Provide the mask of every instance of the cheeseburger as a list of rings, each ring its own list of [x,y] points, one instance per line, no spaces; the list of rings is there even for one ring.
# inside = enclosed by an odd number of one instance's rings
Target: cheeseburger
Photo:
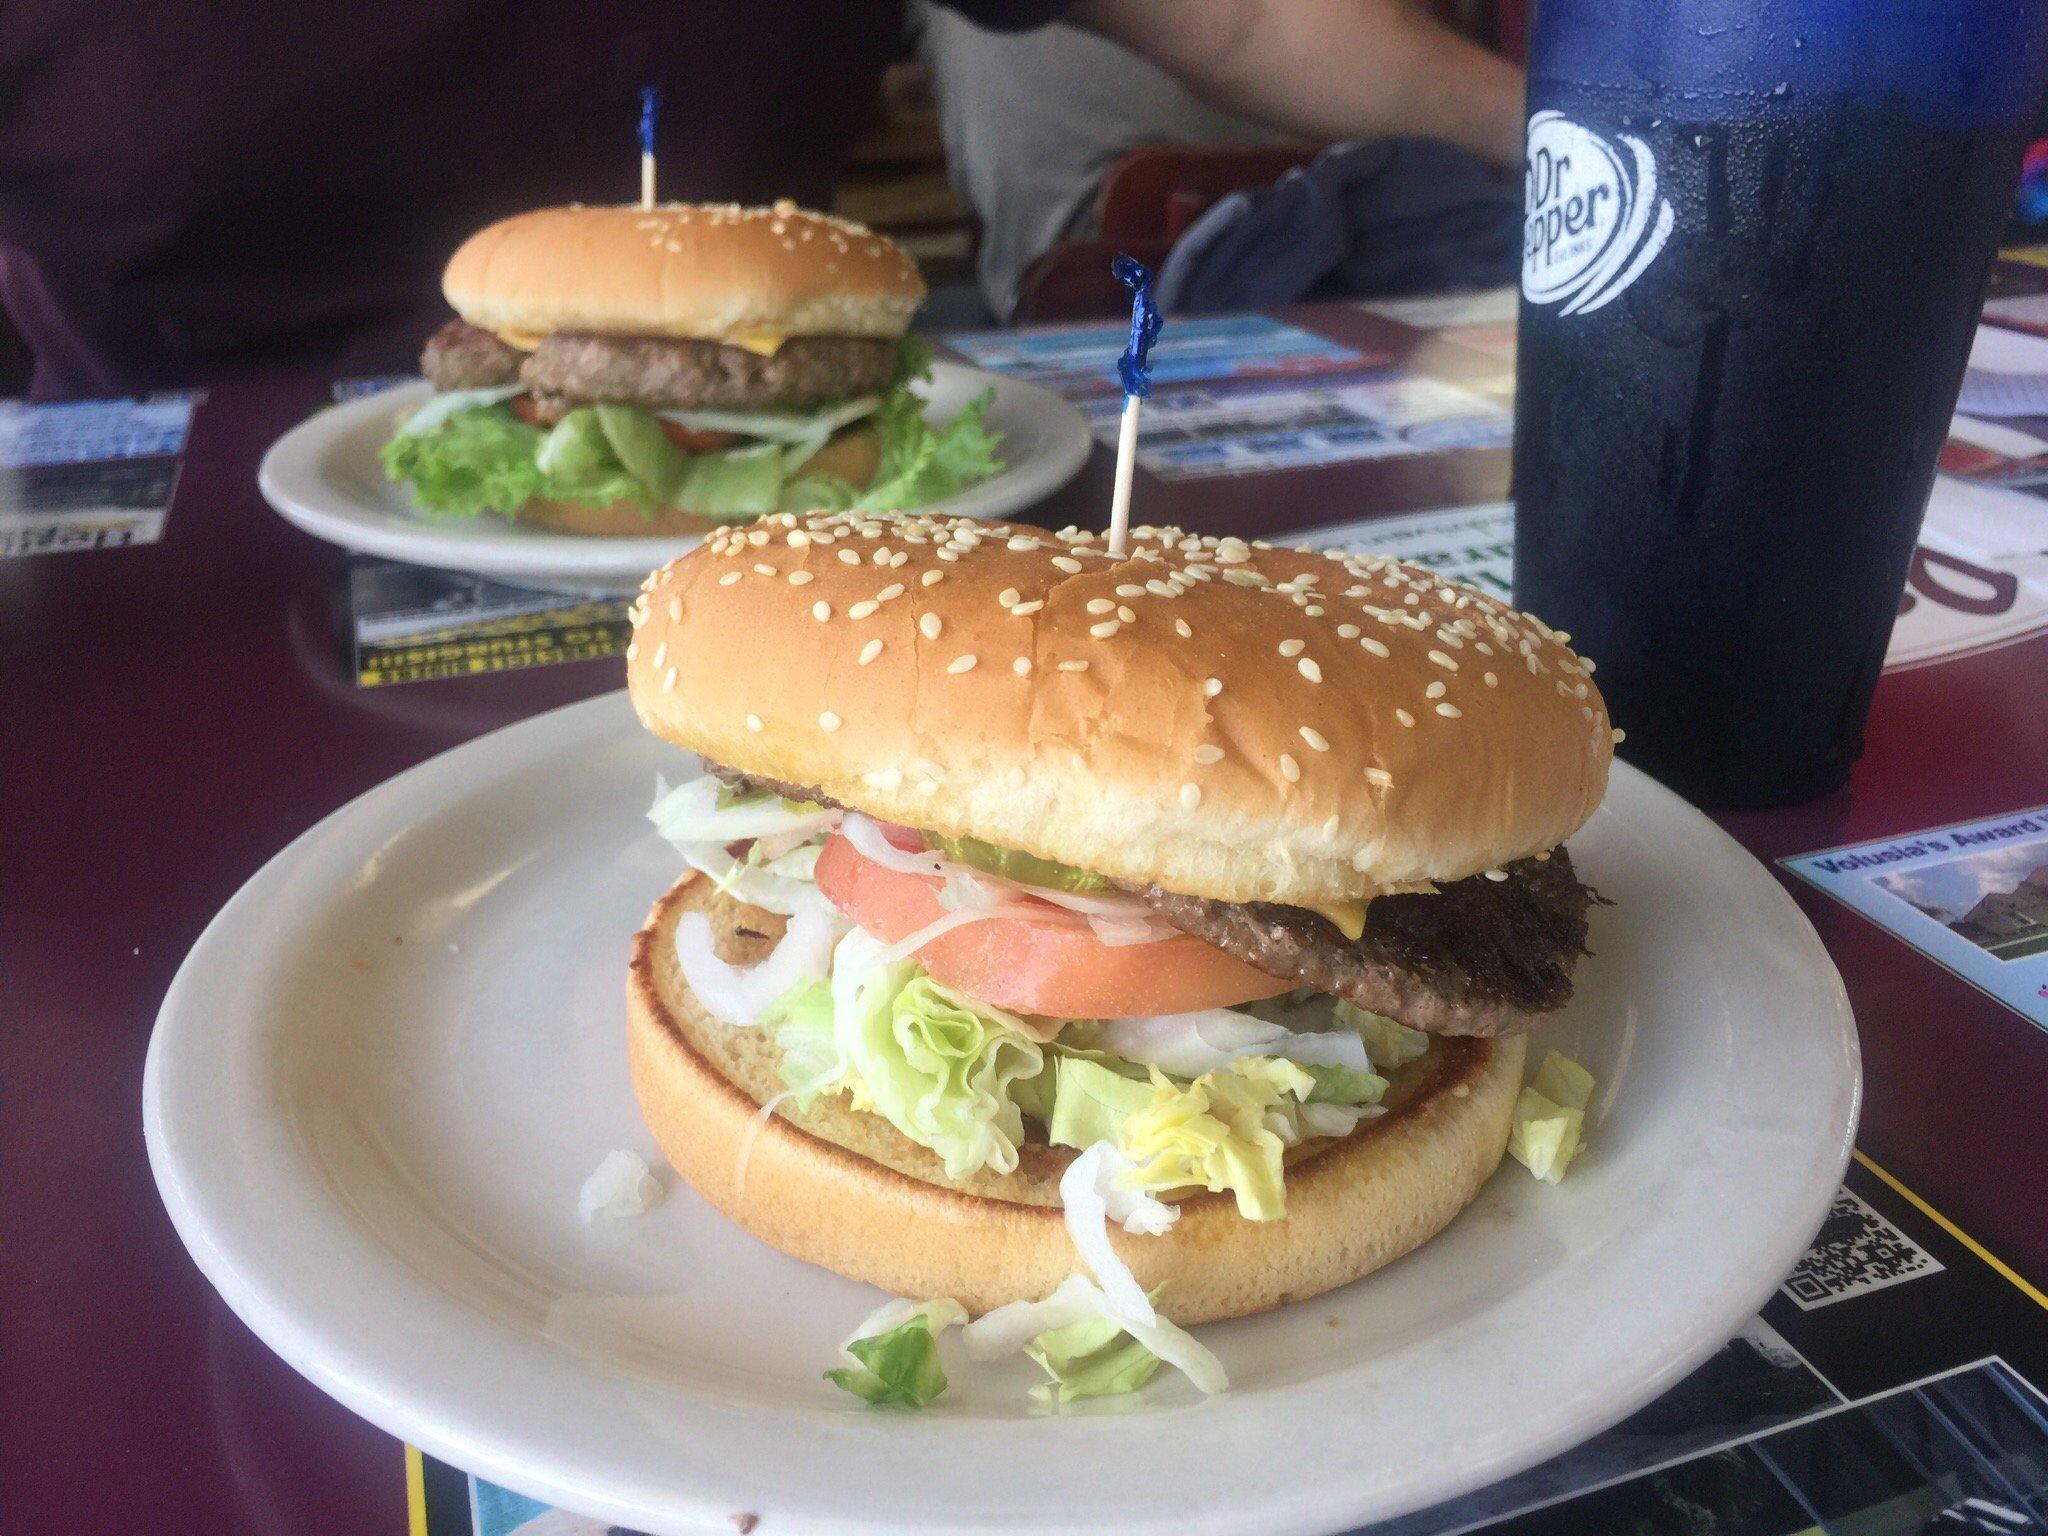
[[[1569,999],[1592,899],[1562,845],[1602,801],[1614,734],[1587,665],[1541,622],[1411,565],[1139,528],[1120,557],[1095,534],[946,519],[784,514],[725,530],[651,577],[634,607],[630,697],[647,728],[700,758],[702,774],[662,793],[650,816],[691,866],[636,936],[629,978],[631,1072],[647,1123],[680,1175],[743,1227],[786,1252],[910,1297],[951,1297],[974,1313],[1049,1296],[1082,1271],[1131,1314],[1187,1324],[1257,1312],[1355,1280],[1430,1239],[1472,1199],[1508,1145],[1530,1030]]]
[[[985,394],[940,428],[929,424],[910,385],[927,371],[928,355],[906,329],[926,290],[913,262],[897,244],[860,226],[783,202],[769,208],[691,205],[549,208],[502,220],[468,239],[445,268],[443,291],[457,316],[427,341],[421,368],[436,391],[382,451],[386,468],[430,515],[471,516],[487,510],[560,531],[613,535],[686,534],[783,507],[894,510],[931,504],[997,469]]]

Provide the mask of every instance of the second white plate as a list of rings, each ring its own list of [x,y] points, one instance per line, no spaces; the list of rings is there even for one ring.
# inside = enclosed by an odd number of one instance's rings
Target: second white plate
[[[953,1389],[921,1416],[867,1409],[820,1379],[843,1335],[881,1296],[755,1243],[682,1187],[645,1218],[591,1227],[576,1212],[580,1184],[610,1148],[635,1147],[659,1166],[627,1083],[622,999],[626,942],[679,863],[641,818],[658,771],[680,772],[679,754],[642,733],[621,693],[489,735],[392,780],[321,823],[265,867],[211,924],[178,974],[150,1045],[143,1104],[151,1162],[180,1235],[229,1304],[285,1359],[377,1425],[515,1489],[651,1533],[727,1531],[736,1513],[809,1536],[1016,1531],[1131,1536],[1329,1532],[1431,1503],[1505,1476],[1600,1430],[1675,1382],[1754,1313],[1805,1248],[1835,1191],[1853,1134],[1859,1086],[1855,1034],[1839,980],[1809,925],[1770,875],[1706,819],[1636,772],[1618,766],[1607,804],[1572,844],[1582,873],[1616,904],[1598,911],[1577,998],[1537,1039],[1585,1060],[1600,1079],[1588,1151],[1558,1188],[1507,1164],[1446,1234],[1385,1271],[1322,1298],[1201,1331],[1234,1376],[1230,1393],[1206,1401],[1164,1376],[1142,1395],[1055,1417],[1033,1411],[1028,1363],[956,1373]]]
[[[636,587],[648,571],[699,543],[695,537],[619,538],[581,536],[533,528],[493,515],[434,521],[418,511],[405,487],[389,480],[377,458],[396,426],[428,397],[432,389],[422,380],[329,407],[287,432],[266,452],[259,470],[260,491],[275,511],[309,534],[345,548],[404,562],[466,572],[549,589],[622,592]],[[1074,476],[1088,457],[1090,438],[1085,419],[1070,403],[1038,386],[949,362],[935,362],[925,393],[931,419],[946,420],[983,389],[994,390],[988,421],[1001,435],[1002,471],[930,509],[954,515],[995,518],[1025,508],[1051,494]]]

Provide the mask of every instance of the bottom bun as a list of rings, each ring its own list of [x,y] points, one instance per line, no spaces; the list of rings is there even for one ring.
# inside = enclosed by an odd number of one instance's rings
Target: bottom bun
[[[752,1234],[791,1255],[913,1299],[953,1296],[977,1314],[1014,1300],[1041,1298],[1080,1266],[1059,1205],[1058,1180],[1073,1151],[1027,1144],[1015,1172],[948,1179],[937,1157],[875,1114],[851,1109],[842,1095],[821,1095],[801,1114],[786,1101],[765,1117],[760,1106],[780,1092],[779,1051],[766,1030],[727,1027],[704,1010],[681,977],[673,940],[685,912],[705,912],[720,956],[737,965],[757,962],[780,935],[784,920],[721,895],[708,882],[691,875],[661,898],[635,940],[628,984],[630,1066],[642,1114],[671,1165],[711,1204]],[[1424,1056],[1391,1073],[1386,1112],[1340,1140],[1303,1143],[1288,1158],[1285,1218],[1262,1224],[1241,1219],[1231,1195],[1196,1191],[1177,1198],[1182,1215],[1163,1237],[1111,1233],[1115,1247],[1172,1320],[1193,1324],[1250,1314],[1320,1294],[1376,1270],[1435,1236],[1471,1201],[1503,1157],[1524,1064],[1524,1039],[1438,1036]]]
[[[626,498],[600,506],[535,498],[521,505],[516,520],[546,530],[596,537],[643,537],[698,536],[734,518],[710,516],[676,508],[647,509]],[[862,426],[842,431],[801,466],[801,476],[828,475],[843,479],[858,489],[868,486],[880,464],[880,439],[872,429]]]

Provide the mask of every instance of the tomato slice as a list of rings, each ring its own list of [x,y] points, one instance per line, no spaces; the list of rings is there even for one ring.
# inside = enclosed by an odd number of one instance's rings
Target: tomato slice
[[[916,960],[935,978],[971,996],[1007,1010],[1065,1018],[1095,1018],[1174,1013],[1229,1006],[1285,993],[1291,986],[1198,939],[1183,934],[1146,945],[1113,946],[1102,943],[1086,925],[1071,922],[1048,903],[1032,903],[1046,908],[1046,917],[1006,916],[973,922],[945,932],[917,951]],[[869,934],[892,944],[948,913],[937,897],[938,879],[887,868],[861,854],[841,833],[832,833],[817,860],[815,879],[824,896]]]
[[[691,429],[666,419],[659,419],[662,430],[677,447],[692,453],[708,453],[722,450],[741,441],[740,434],[724,431]]]

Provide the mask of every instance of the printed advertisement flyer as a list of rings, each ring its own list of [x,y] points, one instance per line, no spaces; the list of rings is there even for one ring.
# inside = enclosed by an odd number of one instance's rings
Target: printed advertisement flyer
[[[1429,1509],[1364,1529],[1372,1536],[1554,1536],[1935,1536],[2048,1531],[2048,1300],[1860,1155],[1812,1248],[1759,1316],[1665,1395],[1582,1445],[1513,1478]],[[631,1536],[605,1522],[542,1504],[423,1457],[414,1473],[416,1536]],[[774,1531],[771,1489],[757,1508],[730,1512],[734,1532]]]
[[[480,577],[426,569],[367,557],[355,557],[349,572],[353,674],[359,687],[373,687],[508,670],[616,655],[623,651],[630,633],[624,597],[571,597],[507,586]]]
[[[1784,866],[2043,1028],[2048,1030],[2048,806],[1780,861]]]
[[[1151,356],[1155,386],[1141,418],[1137,460],[1151,473],[1172,480],[1311,467],[1367,459],[1508,445],[1512,415],[1496,401],[1266,316],[1178,318],[1167,326]],[[1115,444],[1122,401],[1113,364],[1126,342],[1126,329],[1113,324],[951,335],[946,342],[980,367],[1043,384],[1079,406],[1099,441]]]
[[[1946,476],[1937,481],[1910,567],[1887,657],[1887,670],[1939,663],[2048,633],[2048,501]],[[1495,503],[1298,530],[1284,540],[1317,547],[1388,554],[1423,565],[1504,598],[1511,592],[1515,520],[1509,504]]]
[[[0,400],[0,557],[119,548],[157,542],[175,487],[180,458],[198,393],[174,393],[140,398],[44,404]]]

